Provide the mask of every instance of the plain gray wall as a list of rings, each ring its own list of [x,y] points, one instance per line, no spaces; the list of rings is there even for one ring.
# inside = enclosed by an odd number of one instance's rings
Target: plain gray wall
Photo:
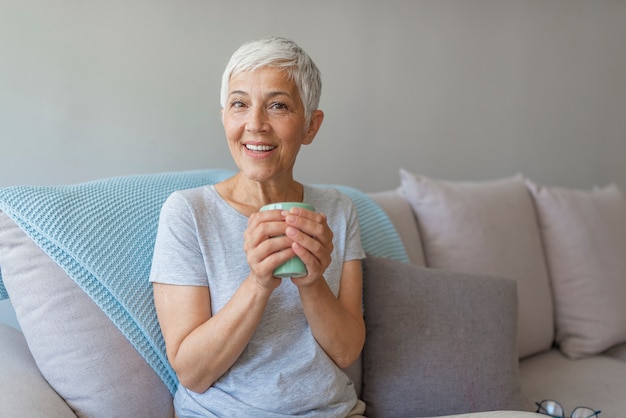
[[[612,181],[626,187],[626,0],[563,0],[297,1],[123,0],[0,0],[0,186],[23,184],[63,184],[127,174],[233,166],[224,139],[219,113],[219,79],[230,54],[244,41],[274,34],[292,38],[308,51],[322,70],[324,86],[321,105],[327,116],[315,143],[302,149],[295,174],[304,182],[345,184],[373,192],[398,186],[398,167],[433,177],[454,180],[485,180],[521,172],[538,183],[576,187],[602,185]],[[14,324],[9,303],[0,303],[0,319]]]

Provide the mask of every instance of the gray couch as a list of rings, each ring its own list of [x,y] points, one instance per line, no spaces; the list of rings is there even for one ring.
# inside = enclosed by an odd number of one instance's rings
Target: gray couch
[[[401,188],[369,195],[390,217],[405,247],[410,264],[372,254],[364,261],[364,310],[368,334],[362,358],[347,370],[368,406],[368,417],[422,417],[460,414],[464,417],[533,417],[534,402],[549,398],[560,401],[568,411],[581,404],[603,410],[602,416],[621,416],[626,372],[626,320],[595,322],[586,335],[567,332],[568,321],[560,326],[559,313],[569,314],[555,295],[559,290],[553,276],[562,272],[554,271],[546,217],[549,211],[538,202],[544,189],[518,177],[483,183],[454,183],[437,181],[403,172]],[[55,417],[173,416],[170,389],[108,317],[67,273],[6,214],[0,211],[0,271],[23,332],[0,325],[1,405],[3,416]],[[617,253],[624,259],[624,193],[613,188],[591,191],[551,190],[583,201],[581,208],[605,210],[597,221],[622,220],[622,225],[605,229],[613,245],[623,245]],[[599,310],[611,301],[596,292],[589,304],[606,315],[614,315],[619,306]],[[603,257],[602,263],[619,269],[611,258]],[[622,289],[618,286],[609,289],[618,294]],[[57,200],[64,205],[62,189]],[[599,332],[606,322],[607,333]]]

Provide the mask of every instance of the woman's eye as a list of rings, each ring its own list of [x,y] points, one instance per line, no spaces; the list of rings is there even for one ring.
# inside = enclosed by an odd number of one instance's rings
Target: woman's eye
[[[232,102],[231,105],[232,108],[241,108],[245,107],[245,104],[241,101],[236,100]]]
[[[271,104],[270,108],[276,110],[286,110],[287,108],[286,104],[281,102],[276,102]]]

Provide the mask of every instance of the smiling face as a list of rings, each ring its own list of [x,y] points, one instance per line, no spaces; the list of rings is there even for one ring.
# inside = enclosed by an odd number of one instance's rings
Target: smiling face
[[[295,84],[287,77],[285,72],[273,67],[266,67],[251,71],[244,71],[230,78],[228,94],[223,111],[223,123],[230,151],[239,169],[251,180],[263,182],[292,180],[293,167],[301,145],[312,143],[323,119],[323,113],[317,109],[312,115],[310,125],[306,126],[304,108]]]

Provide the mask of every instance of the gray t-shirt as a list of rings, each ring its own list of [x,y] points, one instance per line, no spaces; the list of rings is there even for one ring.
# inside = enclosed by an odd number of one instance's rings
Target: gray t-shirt
[[[174,399],[178,416],[225,417],[284,417],[297,415],[307,417],[345,417],[357,401],[354,385],[343,371],[337,367],[315,340],[304,315],[296,286],[288,279],[284,279],[270,297],[260,325],[243,353],[233,366],[204,393],[198,394],[180,385]],[[210,290],[212,313],[216,313],[226,304],[249,273],[249,268],[243,248],[243,235],[249,219],[227,204],[212,185],[176,192],[167,199],[161,211],[150,280],[154,282],[183,285],[208,286]],[[361,245],[357,214],[351,199],[332,188],[321,188],[304,185],[304,201],[327,215],[328,223],[334,234],[332,260],[324,275],[333,293],[338,294],[343,263],[350,260],[361,259],[365,256]]]

